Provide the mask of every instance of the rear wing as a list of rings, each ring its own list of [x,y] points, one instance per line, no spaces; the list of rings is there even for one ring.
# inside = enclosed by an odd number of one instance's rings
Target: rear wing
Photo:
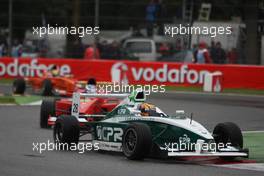
[[[75,118],[79,118],[80,102],[81,98],[84,97],[88,97],[86,98],[92,97],[97,98],[95,97],[102,98],[122,98],[124,99],[128,97],[130,95],[128,94],[98,94],[94,93],[90,94],[86,93],[82,93],[74,92],[72,98],[72,102],[71,115],[77,117]]]

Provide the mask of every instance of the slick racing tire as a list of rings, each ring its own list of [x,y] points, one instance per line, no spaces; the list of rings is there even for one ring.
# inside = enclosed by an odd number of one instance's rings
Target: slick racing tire
[[[226,122],[224,123],[220,123],[214,128],[213,133],[214,139],[216,143],[216,144],[223,143],[225,146],[227,143],[231,143],[231,146],[241,149],[243,148],[243,138],[241,130],[235,123],[230,122]],[[232,160],[236,157],[220,157],[226,160]]]
[[[79,141],[80,128],[78,120],[77,121],[76,117],[69,115],[62,115],[61,117],[60,115],[56,121],[53,131],[53,135],[54,141],[55,143],[64,144],[68,144],[68,146],[77,145]],[[68,150],[70,148],[63,148]]]
[[[26,87],[26,83],[24,79],[23,78],[20,78],[16,79],[13,83],[12,89],[14,94],[24,94]]]
[[[124,133],[122,141],[122,146],[123,152],[126,157],[131,160],[139,160],[143,159],[147,156],[151,149],[152,141],[152,136],[151,131],[148,125],[141,123],[132,123],[124,132]]]
[[[55,110],[56,100],[54,99],[44,99],[42,102],[40,109],[40,127],[43,128],[49,128],[50,126],[48,124],[48,120],[49,116],[55,116],[55,114],[56,108]]]
[[[42,86],[41,93],[43,96],[52,96],[53,94],[53,88],[51,80],[47,79],[46,79],[42,82]]]

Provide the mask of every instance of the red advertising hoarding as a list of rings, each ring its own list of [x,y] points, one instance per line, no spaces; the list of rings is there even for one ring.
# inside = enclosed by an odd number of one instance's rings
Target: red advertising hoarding
[[[176,63],[166,62],[145,62],[131,61],[95,60],[89,61],[73,59],[53,59],[41,58],[37,59],[21,58],[17,59],[5,57],[6,58],[0,58],[0,78],[6,78],[32,76],[33,77],[42,75],[41,70],[50,68],[54,64],[58,65],[61,74],[73,74],[74,77],[80,80],[86,80],[91,77],[95,78],[99,81],[108,81],[125,82],[131,84],[142,84],[173,85],[196,86],[202,85],[204,81],[204,76],[206,73],[221,72],[223,76],[222,86],[225,88],[241,88],[264,89],[264,66],[234,65],[195,64]]]

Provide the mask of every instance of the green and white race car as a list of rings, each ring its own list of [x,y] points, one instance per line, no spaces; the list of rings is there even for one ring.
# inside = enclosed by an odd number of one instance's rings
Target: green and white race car
[[[146,96],[144,92],[140,91],[136,91],[131,94],[92,94],[74,93],[72,100],[71,115],[61,115],[55,118],[56,119],[53,131],[54,140],[58,144],[78,144],[83,136],[88,135],[92,144],[98,144],[99,150],[122,152],[129,159],[142,159],[149,156],[160,157],[174,157],[197,156],[217,156],[228,160],[237,157],[248,157],[248,149],[243,149],[243,137],[240,129],[236,124],[229,122],[217,124],[212,134],[207,129],[197,122],[188,117],[185,112],[178,109],[174,115],[168,115],[155,106],[146,102]],[[105,98],[107,97],[122,98],[122,101],[109,112],[105,112],[102,114],[85,114],[80,111],[92,98]]]

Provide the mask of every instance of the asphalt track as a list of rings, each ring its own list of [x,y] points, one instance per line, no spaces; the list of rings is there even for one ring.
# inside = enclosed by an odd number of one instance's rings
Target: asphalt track
[[[147,159],[143,161],[129,161],[122,155],[110,153],[86,152],[82,155],[72,151],[47,151],[41,154],[33,150],[33,142],[46,142],[52,139],[52,130],[40,129],[39,124],[39,106],[0,106],[0,114],[1,118],[0,129],[0,176],[16,176],[57,175],[70,176],[75,175],[98,176],[117,176],[122,175],[141,176],[164,176],[169,175],[192,176],[210,176],[214,175],[219,176],[239,175],[240,176],[257,175],[262,176],[263,172],[216,167],[189,163],[185,163],[172,160],[169,161],[156,159]],[[236,122],[244,130],[264,130],[264,111],[261,106],[262,98],[256,97],[251,98],[247,97],[221,97],[186,94],[168,94],[164,95],[155,95],[151,96],[150,101],[158,105],[165,111],[173,114],[175,109],[183,109],[188,112],[194,112],[193,118],[211,129],[219,122],[228,121]]]

